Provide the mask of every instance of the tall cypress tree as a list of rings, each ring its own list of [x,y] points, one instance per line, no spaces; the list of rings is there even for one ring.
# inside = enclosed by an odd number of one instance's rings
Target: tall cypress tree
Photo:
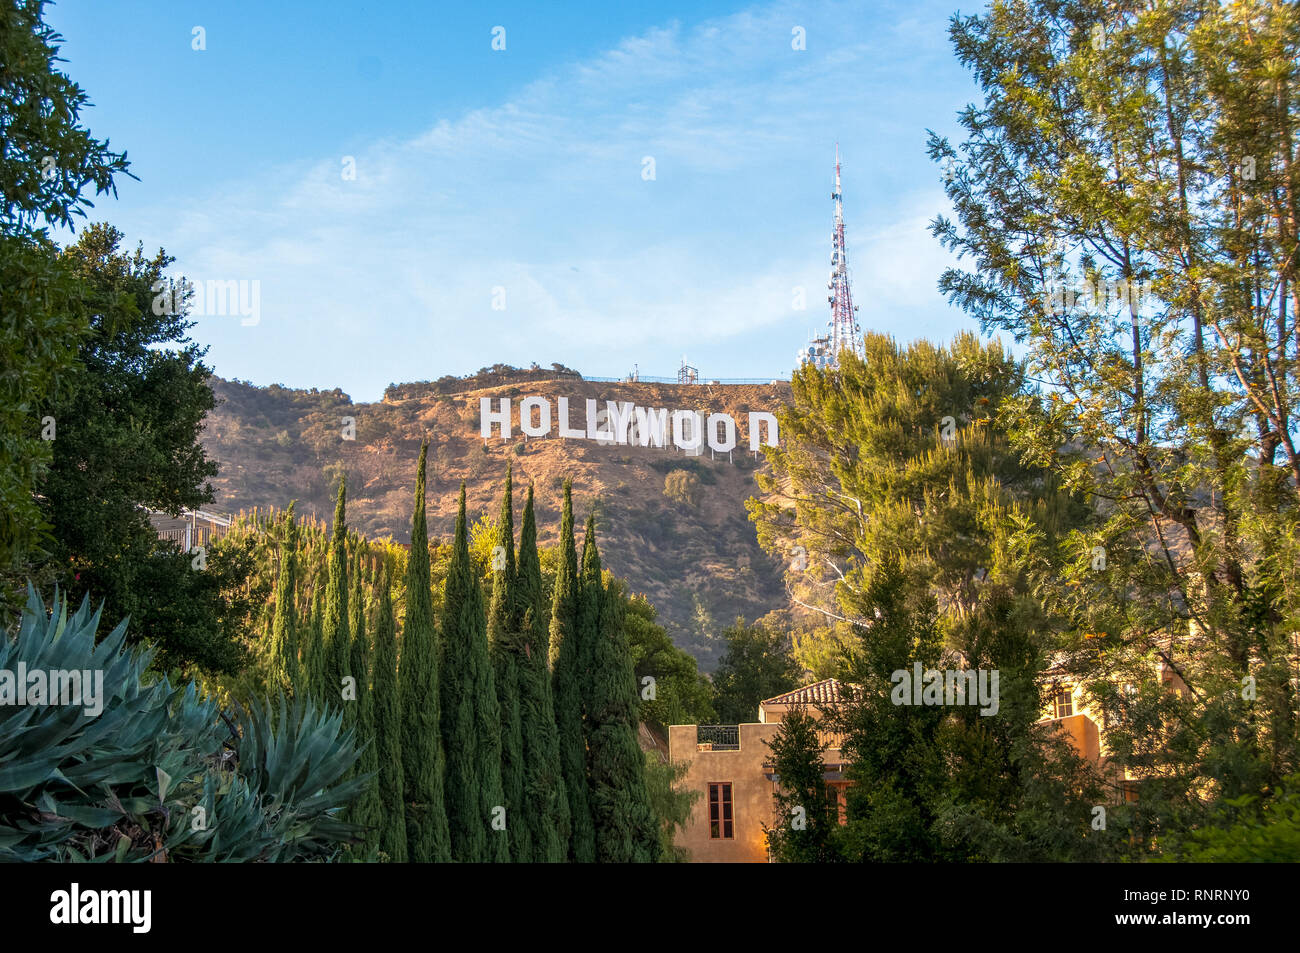
[[[468,550],[465,486],[462,482],[451,562],[445,583],[441,644],[445,666],[441,674],[441,717],[443,744],[446,755],[446,805],[454,860],[465,862],[509,862],[508,813],[505,829],[493,829],[504,805],[500,769],[500,717],[488,648],[482,589]]]
[[[299,683],[297,616],[295,602],[297,591],[298,538],[294,509],[295,505],[292,501],[282,517],[283,533],[280,549],[280,570],[275,587],[275,613],[272,628],[270,686],[272,690],[278,689],[289,694],[302,694],[303,688]]]
[[[539,863],[561,863],[567,860],[571,825],[569,804],[561,763],[550,667],[548,663],[548,613],[537,551],[533,488],[530,484],[523,513],[516,579],[517,602],[521,613],[520,639],[523,654],[518,669],[524,773],[525,818],[530,830],[531,855],[526,859]]]
[[[450,839],[444,801],[444,754],[441,740],[438,647],[433,615],[428,542],[425,513],[426,462],[428,442],[423,443],[419,457],[412,524],[411,547],[406,574],[407,611],[402,635],[399,680],[402,727],[401,750],[404,775],[408,857],[414,862],[443,862],[451,860]]]
[[[520,680],[520,630],[522,614],[518,600],[513,523],[512,465],[507,472],[496,546],[493,553],[493,591],[489,610],[487,631],[500,716],[500,734],[501,748],[500,767],[502,787],[507,812],[510,855],[514,862],[528,862],[532,857],[531,826],[527,821],[524,797],[524,759],[521,717]]]
[[[346,476],[340,478],[328,562],[328,578],[323,619],[324,656],[323,673],[323,696],[328,704],[343,705],[345,726],[355,725],[355,704],[344,702],[342,693],[343,679],[349,674],[351,642],[349,628],[346,537]]]
[[[590,676],[586,701],[589,778],[597,860],[604,863],[656,862],[659,852],[658,824],[650,800],[644,773],[645,759],[637,740],[638,700],[631,656],[623,626],[622,600],[613,582],[607,590],[602,583],[600,562],[595,537],[594,520],[589,519],[584,554],[584,599],[595,604],[596,625],[590,645]]]
[[[350,810],[350,820],[364,828],[366,853],[371,856],[379,847],[382,810],[379,795],[379,758],[375,726],[375,705],[371,677],[371,653],[366,628],[366,595],[368,586],[364,585],[359,539],[353,563],[352,590],[349,603],[351,636],[350,670],[357,683],[356,720],[357,740],[365,745],[355,771],[361,775],[371,775],[367,785]]]
[[[398,660],[395,621],[386,563],[381,559],[378,577],[375,584],[374,645],[372,688],[374,703],[374,731],[379,769],[378,785],[380,816],[379,849],[394,863],[405,863],[408,858],[404,803],[404,783],[401,750],[402,715],[397,672]]]
[[[559,563],[557,570],[550,625],[550,658],[553,669],[554,697],[562,769],[570,810],[570,833],[569,856],[573,862],[588,863],[595,860],[594,834],[588,795],[581,687],[584,679],[582,668],[585,657],[578,623],[582,600],[581,581],[579,577],[575,542],[570,481],[565,480]]]
[[[601,567],[595,541],[595,514],[588,515],[584,530],[584,540],[579,566],[579,591],[576,630],[578,637],[579,678],[578,690],[582,705],[584,742],[586,743],[590,729],[588,714],[588,703],[591,693],[593,650],[599,629],[603,585],[601,577]]]
[[[303,645],[302,667],[304,674],[304,687],[308,696],[319,705],[324,703],[324,670],[325,650],[323,640],[323,607],[324,599],[321,573],[318,572],[316,582],[311,594],[310,622]]]

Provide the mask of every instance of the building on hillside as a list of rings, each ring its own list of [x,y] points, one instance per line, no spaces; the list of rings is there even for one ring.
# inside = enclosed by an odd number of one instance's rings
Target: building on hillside
[[[779,785],[769,745],[786,713],[797,707],[820,719],[826,710],[845,702],[852,687],[830,678],[761,702],[755,723],[732,725],[674,725],[669,728],[668,758],[688,766],[680,786],[700,793],[686,827],[677,834],[676,846],[689,850],[691,862],[765,862],[769,860],[765,830],[778,824],[774,797]],[[1085,689],[1058,666],[1047,670],[1047,703],[1039,724],[1054,723],[1081,757],[1105,768],[1108,756],[1103,733],[1108,723],[1103,713],[1089,710]],[[845,792],[849,785],[840,738],[827,732],[828,747],[823,756],[828,794],[839,807],[841,823],[845,820]],[[1129,774],[1112,769],[1109,774],[1119,800],[1136,800],[1137,781]],[[1182,681],[1168,666],[1160,666],[1161,679],[1173,690],[1186,691]]]
[[[669,759],[689,764],[681,786],[700,792],[686,826],[677,836],[676,846],[688,849],[692,862],[764,862],[769,859],[764,827],[777,824],[774,797],[778,782],[769,745],[786,713],[798,707],[819,718],[826,708],[842,703],[847,687],[833,678],[760,702],[756,723],[733,725],[674,725],[669,728]],[[822,754],[830,796],[843,808],[843,792],[847,784],[843,774],[843,760],[837,737],[830,737],[831,746]]]
[[[173,517],[165,513],[149,511],[150,521],[159,539],[169,540],[177,544],[181,552],[189,553],[197,546],[208,547],[213,540],[225,535],[232,523],[230,518],[201,510],[182,510],[180,517]]]
[[[1055,723],[1080,755],[1102,768],[1107,781],[1119,800],[1130,802],[1138,800],[1141,777],[1110,762],[1111,751],[1106,742],[1106,733],[1113,721],[1106,710],[1094,708],[1084,685],[1070,675],[1061,664],[1054,664],[1044,673],[1049,682],[1046,707],[1040,723]],[[1164,687],[1185,697],[1191,694],[1189,687],[1173,666],[1161,659],[1154,663],[1156,677]],[[1135,686],[1125,684],[1123,688],[1126,693],[1133,693]]]

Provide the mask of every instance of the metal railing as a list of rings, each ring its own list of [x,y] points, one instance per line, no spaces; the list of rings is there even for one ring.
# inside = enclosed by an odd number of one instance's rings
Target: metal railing
[[[209,546],[212,541],[225,535],[233,523],[232,518],[207,511],[183,509],[179,517],[172,517],[165,513],[157,511],[149,511],[151,523],[158,538],[176,543],[182,552],[190,552],[194,546]]]
[[[678,378],[643,375],[622,377],[608,377],[584,375],[582,379],[589,382],[622,383],[644,383],[677,384],[682,383]],[[787,379],[773,378],[707,378],[701,377],[689,383],[696,385],[769,385],[773,383],[789,383]]]
[[[697,744],[711,744],[713,750],[740,750],[739,725],[697,725]]]

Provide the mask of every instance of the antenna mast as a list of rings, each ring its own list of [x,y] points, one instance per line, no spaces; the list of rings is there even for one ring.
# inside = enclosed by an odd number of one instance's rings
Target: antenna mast
[[[834,202],[834,230],[828,301],[831,306],[831,318],[829,324],[831,330],[829,346],[831,358],[837,366],[839,352],[846,349],[861,355],[860,329],[856,321],[857,308],[853,305],[847,267],[840,170],[840,159],[837,142],[836,149],[834,187],[832,198]]]

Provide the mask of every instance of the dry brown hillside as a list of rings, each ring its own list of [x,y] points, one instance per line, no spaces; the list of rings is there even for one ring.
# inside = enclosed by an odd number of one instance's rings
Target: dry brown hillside
[[[717,632],[740,614],[750,620],[787,604],[779,566],[759,549],[743,501],[758,490],[752,474],[763,462],[748,449],[748,413],[775,409],[790,398],[789,384],[740,386],[606,383],[566,379],[523,381],[488,387],[418,384],[391,387],[378,404],[353,403],[342,391],[301,391],[213,379],[219,405],[208,421],[203,443],[222,468],[214,484],[216,508],[229,512],[298,500],[299,512],[332,518],[331,491],[340,468],[348,473],[348,523],[362,532],[408,542],[415,469],[421,439],[430,439],[428,485],[429,529],[434,537],[451,535],[460,481],[466,480],[470,519],[497,514],[507,462],[513,460],[517,488],[535,483],[540,541],[552,542],[558,532],[562,481],[572,478],[578,527],[595,506],[604,564],[650,598],[675,641],[711,670],[717,660]],[[686,456],[680,449],[614,445],[558,437],[558,424],[550,437],[523,439],[518,424],[518,399],[533,395],[550,398],[554,412],[558,396],[570,397],[572,426],[583,427],[586,399],[631,401],[640,406],[730,413],[738,423],[739,441],[731,460]],[[479,398],[511,397],[514,414],[513,438],[484,441],[479,434]],[[665,478],[672,470],[687,470],[698,479],[694,504],[665,496]],[[343,417],[355,417],[355,440],[343,440]]]

